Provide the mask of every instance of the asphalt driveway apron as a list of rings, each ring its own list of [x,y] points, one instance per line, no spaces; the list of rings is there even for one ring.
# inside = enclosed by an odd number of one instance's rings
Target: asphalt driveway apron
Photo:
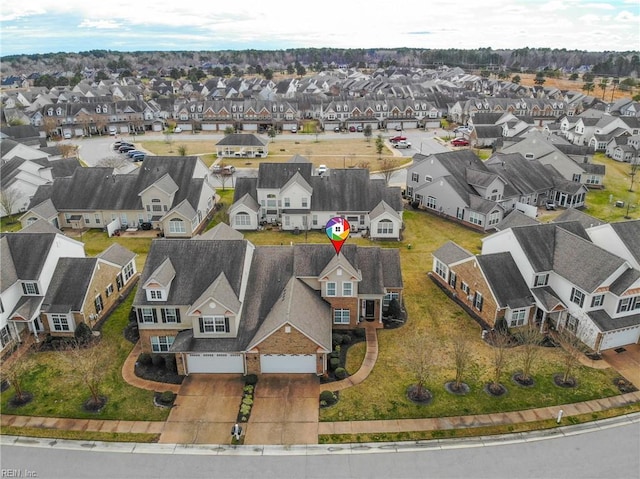
[[[248,422],[246,426],[244,444],[249,445],[265,444],[274,445],[317,444],[318,438],[319,392],[319,379],[314,375],[308,374],[262,374],[259,378],[255,391],[253,408]]]

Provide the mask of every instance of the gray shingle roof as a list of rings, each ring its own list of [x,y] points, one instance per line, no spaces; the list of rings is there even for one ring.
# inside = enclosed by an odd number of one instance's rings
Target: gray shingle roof
[[[256,190],[257,184],[258,179],[251,177],[242,177],[236,179],[236,183],[234,193],[233,203],[237,202],[247,194],[252,198],[257,206],[257,194]]]
[[[313,165],[310,163],[261,163],[259,166],[257,188],[281,188],[298,172],[310,184]]]
[[[513,210],[496,225],[496,229],[500,231],[505,230],[509,228],[520,226],[534,225],[540,223],[534,218],[532,218],[524,214],[517,210]]]
[[[253,134],[231,134],[226,136],[215,145],[220,146],[265,146],[267,143],[267,141],[262,139],[257,136]]]
[[[527,160],[519,153],[512,154],[495,154],[488,160],[485,163],[490,170],[504,178],[520,194],[529,194],[551,189],[554,185],[552,178],[547,169],[538,160]]]
[[[107,261],[123,267],[135,258],[136,254],[121,245],[117,243],[114,243],[105,250],[96,256]]]
[[[39,277],[51,247],[56,237],[56,233],[5,233],[2,237],[3,242],[2,249],[2,273],[0,276],[2,280],[2,284],[0,288],[3,291],[17,280],[37,280]],[[38,255],[33,253],[38,251]]]
[[[245,240],[204,240],[196,241],[177,239],[157,239],[152,242],[140,280],[141,284],[145,284],[155,270],[166,260],[170,258],[176,273],[170,289],[166,304],[183,305],[192,304],[213,282],[223,271],[235,293],[239,296],[243,261],[247,250],[247,244]],[[143,289],[139,287],[134,302],[138,304],[148,304]],[[214,257],[216,261],[210,261]]]
[[[548,286],[543,286],[545,287],[532,288],[531,291],[534,296],[538,301],[542,305],[546,312],[552,312],[558,305],[563,309],[567,308],[559,298],[557,294],[552,288]]]
[[[629,250],[635,259],[640,263],[640,220],[634,220],[632,221],[626,221],[611,223],[611,226],[616,233]]]
[[[83,301],[89,287],[97,262],[97,258],[60,258],[54,271],[52,279],[44,299],[42,306],[43,312],[54,313],[65,313],[71,311],[81,311]]]
[[[194,237],[193,240],[241,240],[245,237],[243,234],[226,224],[221,222],[209,230],[201,234]]]
[[[635,314],[614,319],[610,317],[608,313],[604,310],[596,310],[587,313],[588,315],[601,331],[612,331],[640,324],[640,314]]]
[[[454,242],[450,240],[433,252],[433,256],[448,265],[474,256],[472,253],[461,247]]]
[[[577,222],[581,224],[584,229],[604,224],[604,222],[577,209],[573,208],[569,208],[560,213],[553,221],[554,223],[571,222]]]
[[[515,262],[509,252],[482,255],[478,255],[476,258],[495,296],[500,307],[508,307],[511,309],[521,308],[529,306],[534,302],[532,295]]]
[[[584,228],[577,222],[555,224],[553,223],[518,227],[511,230],[522,247],[535,272],[554,271],[575,285],[588,293],[593,292],[605,279],[609,277],[624,263],[622,259],[610,253],[595,245],[582,235],[577,235],[569,230],[577,230],[586,235]]]

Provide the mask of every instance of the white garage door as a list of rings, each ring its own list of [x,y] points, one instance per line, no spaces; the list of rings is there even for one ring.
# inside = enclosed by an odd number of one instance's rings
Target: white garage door
[[[604,350],[637,343],[640,336],[640,326],[633,326],[635,327],[626,328],[622,330],[611,332],[605,334],[599,349]]]
[[[197,373],[244,373],[243,355],[230,353],[189,353],[187,356],[187,364],[188,374]]]
[[[316,373],[316,356],[312,354],[308,355],[274,354],[264,354],[260,356],[261,372],[264,373]]]

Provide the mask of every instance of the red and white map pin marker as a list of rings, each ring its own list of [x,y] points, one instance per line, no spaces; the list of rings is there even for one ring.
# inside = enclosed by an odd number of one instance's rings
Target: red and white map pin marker
[[[328,221],[325,227],[325,231],[333,246],[338,255],[350,232],[350,225],[346,219],[339,217],[334,217]]]

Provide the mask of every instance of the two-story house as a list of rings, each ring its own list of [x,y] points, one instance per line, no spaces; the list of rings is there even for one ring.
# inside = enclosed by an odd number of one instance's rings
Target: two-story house
[[[48,225],[40,224],[15,233],[5,233],[0,236],[1,273],[0,278],[0,343],[2,351],[6,351],[11,345],[24,340],[29,334],[33,334],[36,339],[45,332],[45,328],[40,318],[41,308],[45,297],[54,278],[54,273],[60,258],[85,258],[84,244],[65,236]]]
[[[164,157],[148,156],[139,169],[130,174],[116,175],[111,167],[77,168],[70,177],[58,178],[50,185],[40,186],[31,201],[28,211],[21,219],[24,225],[33,217],[37,217],[43,203],[52,204],[57,214],[59,227],[76,229],[91,228],[107,228],[111,231],[112,226],[119,228],[137,227],[143,223],[150,223],[169,237],[190,237],[203,227],[214,204],[215,191],[209,182],[209,170],[199,157]]]
[[[41,306],[40,320],[45,332],[55,336],[73,336],[77,326],[82,322],[92,328],[110,313],[117,304],[119,299],[134,284],[137,274],[134,253],[118,244],[114,244],[94,258],[72,257],[60,258],[55,268],[52,279]]]
[[[585,344],[596,351],[637,343],[640,336],[640,271],[631,259],[638,256],[637,239],[640,235],[640,220],[592,227],[593,236],[599,238],[619,236],[617,244],[610,240],[602,240],[603,247],[593,242],[584,227],[578,222],[554,223],[517,227],[501,231],[483,239],[482,254],[510,253],[536,301],[535,319],[541,323],[548,319],[557,328],[566,328],[577,333]]]
[[[332,217],[341,216],[349,221],[352,232],[367,231],[372,239],[400,239],[403,209],[400,187],[388,187],[383,179],[371,179],[367,169],[331,169],[321,174],[315,171],[311,163],[300,157],[295,157],[288,163],[260,163],[257,178],[237,178],[233,204],[229,208],[230,225],[238,230],[256,230],[259,224],[278,223],[283,230],[321,230]]]
[[[134,302],[143,352],[175,354],[180,373],[324,373],[327,368],[327,356],[332,347],[332,330],[357,327],[364,320],[382,328],[382,308],[392,299],[402,300],[402,282],[398,250],[345,245],[337,256],[331,245],[256,246],[244,239],[213,239],[169,240],[153,240]],[[217,232],[216,237],[234,237],[223,232]]]

